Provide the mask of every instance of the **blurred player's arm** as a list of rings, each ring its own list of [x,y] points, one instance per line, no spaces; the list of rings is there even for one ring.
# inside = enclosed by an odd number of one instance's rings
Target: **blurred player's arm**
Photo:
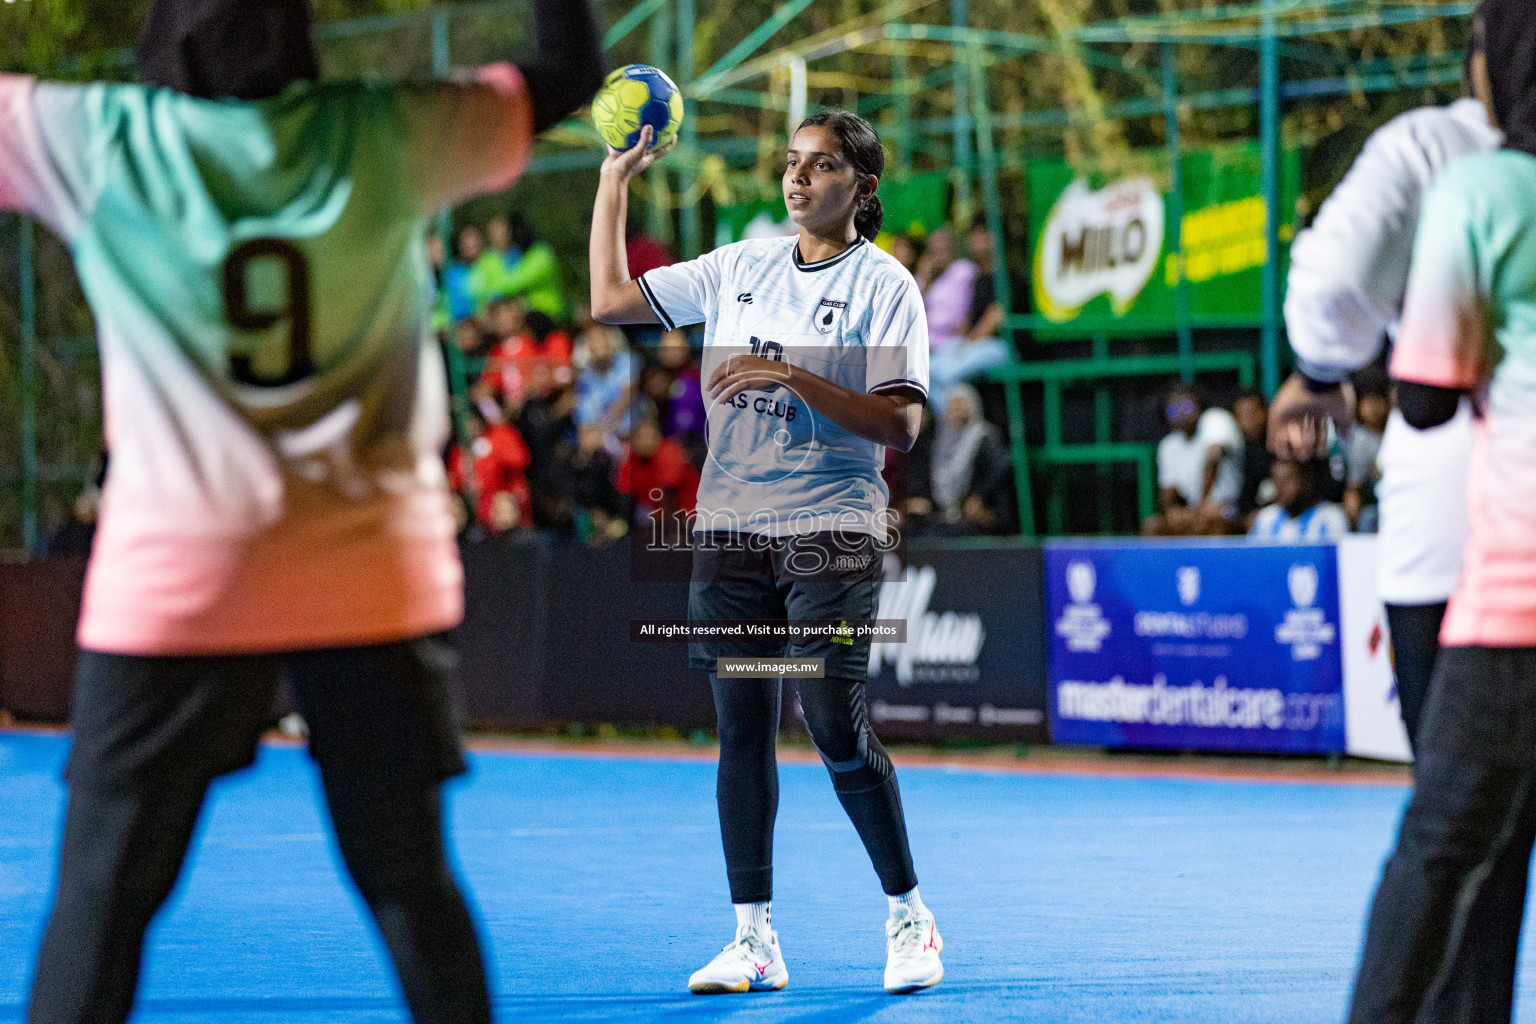
[[[534,31],[540,53],[514,62],[505,61],[466,71],[453,82],[409,85],[397,88],[399,115],[408,130],[408,174],[418,181],[429,209],[451,206],[475,196],[506,189],[519,177],[537,133],[564,119],[586,102],[601,84],[603,69],[601,46],[589,0],[534,0]]]
[[[1417,429],[1427,429],[1445,423],[1454,417],[1461,395],[1478,387],[1493,364],[1484,303],[1478,281],[1478,256],[1470,228],[1476,216],[1487,217],[1489,212],[1470,209],[1477,201],[1476,167],[1464,164],[1448,170],[1427,197],[1415,245],[1403,316],[1391,363],[1391,375],[1399,384],[1399,406],[1406,420]]]
[[[602,83],[605,72],[601,35],[590,0],[533,0],[537,56],[516,62],[527,85],[533,109],[534,132],[541,132],[562,121],[588,103]]]
[[[1408,162],[1417,143],[1405,123],[1393,122],[1373,134],[1343,180],[1324,203],[1310,227],[1300,233],[1292,247],[1284,313],[1288,337],[1296,357],[1297,373],[1278,391],[1270,411],[1270,446],[1284,458],[1309,458],[1326,452],[1329,420],[1339,433],[1347,433],[1353,421],[1353,396],[1346,382],[1349,374],[1370,363],[1380,353],[1389,328],[1401,308],[1422,195],[1421,177]]]
[[[87,87],[40,82],[29,76],[0,74],[0,210],[28,213],[40,219],[67,241],[72,238],[82,223],[98,191],[87,154],[91,123],[86,98]]]
[[[1382,350],[1389,327],[1401,314],[1424,189],[1423,180],[1424,145],[1410,122],[1391,122],[1372,135],[1342,181],[1321,207],[1311,226],[1299,233],[1292,247],[1284,313],[1289,340],[1301,371],[1318,383],[1337,383],[1375,359]]]
[[[661,324],[670,330],[680,323],[700,322],[705,317],[687,318],[678,310],[670,317],[651,295],[647,295],[640,282],[629,278],[625,232],[629,181],[671,150],[676,141],[655,151],[647,151],[655,130],[647,124],[635,146],[627,151],[610,150],[602,165],[594,207],[589,244],[591,313],[594,319],[608,324]],[[686,263],[665,269],[685,274]]]

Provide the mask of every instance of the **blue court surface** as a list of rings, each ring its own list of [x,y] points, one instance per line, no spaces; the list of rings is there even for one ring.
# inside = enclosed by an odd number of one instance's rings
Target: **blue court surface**
[[[792,977],[785,992],[696,998],[685,991],[686,976],[728,941],[733,928],[715,819],[713,765],[700,761],[482,752],[452,794],[453,847],[484,924],[498,1021],[980,1022],[1338,1022],[1342,1019],[1365,908],[1406,794],[1391,786],[1019,774],[967,769],[904,767],[901,779],[922,889],[946,939],[947,979],[930,993],[895,998],[881,992],[886,901],[819,765],[785,763],[778,833],[775,920]],[[153,928],[135,1022],[237,1024],[367,1024],[408,1019],[364,918],[332,859],[309,760],[300,749],[267,747],[256,768],[220,783],[204,818],[199,842],[172,902]],[[58,774],[68,741],[39,735],[0,735],[0,1021],[20,1021],[30,966],[45,912],[64,794]]]

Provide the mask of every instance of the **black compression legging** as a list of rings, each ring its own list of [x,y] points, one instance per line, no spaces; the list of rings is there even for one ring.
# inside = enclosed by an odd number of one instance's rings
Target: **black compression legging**
[[[191,839],[208,783],[177,780],[134,792],[77,788],[69,794],[59,890],[42,946],[28,1014],[29,1024],[120,1024],[127,1017],[134,997],[146,927],[173,887]],[[482,960],[473,924],[443,852],[439,785],[357,788],[328,779],[326,789],[341,854],[391,953],[416,1024],[489,1024],[490,1014]]]
[[[720,740],[717,798],[732,903],[758,902],[771,899],[773,830],[778,801],[778,782],[775,751],[782,699],[782,683],[776,679],[720,679],[711,673]],[[906,893],[917,885],[896,777],[887,754],[869,726],[862,680],[828,679],[798,681],[801,705],[811,737],[831,775],[838,798],[856,828],[887,895]]]

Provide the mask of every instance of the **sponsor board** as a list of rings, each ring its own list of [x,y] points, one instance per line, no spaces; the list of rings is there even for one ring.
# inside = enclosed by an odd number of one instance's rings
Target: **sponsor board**
[[[1350,755],[1403,762],[1412,760],[1406,730],[1403,724],[1391,656],[1391,645],[1385,610],[1377,592],[1377,537],[1355,534],[1341,539],[1337,548],[1339,562],[1341,639],[1346,716],[1346,750]]]
[[[1259,326],[1262,320],[1262,269],[1266,261],[1266,206],[1263,198],[1261,148],[1255,144],[1236,144],[1184,152],[1180,165],[1183,216],[1175,224],[1171,174],[1164,151],[1137,151],[1110,165],[1052,160],[1030,160],[1025,174],[1032,234],[1031,289],[1036,309],[1050,322],[1037,328],[1037,336],[1047,340],[1085,338],[1099,333],[1158,334],[1177,328],[1181,279],[1186,284],[1190,315],[1196,326]],[[1300,150],[1288,149],[1283,156],[1279,259],[1287,260],[1300,181]]]
[[[1151,178],[1135,176],[1117,180],[1099,191],[1090,188],[1086,179],[1077,178],[1062,192],[1051,209],[1035,253],[1035,296],[1042,313],[1053,322],[1072,320],[1092,298],[1108,295],[1114,315],[1120,316],[1130,309],[1157,267],[1164,243],[1164,200]]]
[[[929,741],[948,738],[1037,743],[1047,741],[1045,646],[1041,603],[1040,550],[1032,546],[989,551],[927,549],[914,545],[903,575],[882,584],[877,615],[881,620],[905,620],[907,628],[906,642],[871,644],[868,694],[871,720],[882,736]]]
[[[1047,628],[1049,632],[1052,730],[1057,742],[1158,748],[1316,753],[1343,752],[1345,740],[1337,560],[1332,546],[1233,543],[1177,544],[1131,542],[1050,542],[1044,556]]]

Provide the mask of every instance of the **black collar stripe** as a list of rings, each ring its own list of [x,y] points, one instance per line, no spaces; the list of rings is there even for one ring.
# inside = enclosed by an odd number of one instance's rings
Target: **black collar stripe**
[[[867,241],[861,234],[847,249],[836,255],[823,260],[811,263],[802,262],[798,246],[798,237],[792,244],[792,252],[794,264],[798,270],[805,272],[816,272],[832,266],[842,261],[861,247]]]

